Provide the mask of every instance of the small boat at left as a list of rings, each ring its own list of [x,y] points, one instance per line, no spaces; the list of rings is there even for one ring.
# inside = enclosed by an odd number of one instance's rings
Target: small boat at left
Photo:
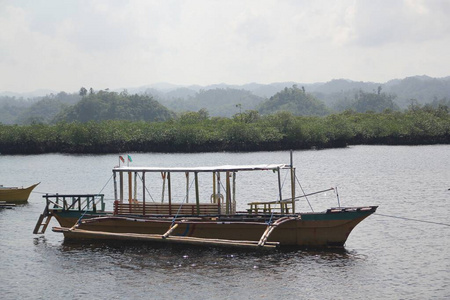
[[[40,182],[25,188],[23,187],[5,187],[2,185],[0,185],[0,201],[3,201],[7,203],[22,203],[27,202],[30,194],[35,187],[40,184]]]

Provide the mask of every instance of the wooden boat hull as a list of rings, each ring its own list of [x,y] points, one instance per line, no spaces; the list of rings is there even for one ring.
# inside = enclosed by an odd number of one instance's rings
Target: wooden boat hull
[[[108,215],[97,217],[89,216],[78,225],[75,230],[67,230],[71,228],[75,229],[74,225],[77,221],[76,215],[67,213],[55,213],[54,215],[65,230],[55,230],[63,233],[66,239],[90,239],[151,240],[165,239],[161,237],[176,223],[177,227],[170,233],[170,237],[186,237],[213,240],[253,241],[259,242],[268,228],[268,221],[271,216],[243,216],[236,215],[231,218],[224,216],[210,217],[180,218],[175,223],[171,217],[141,216],[118,216]],[[303,213],[285,216],[286,220],[275,227],[267,239],[268,242],[275,242],[282,246],[311,247],[343,247],[348,237],[355,226],[364,219],[376,211],[376,206],[368,207],[331,209],[321,213]],[[118,235],[112,235],[107,233],[113,233]],[[136,235],[148,235],[140,237]]]
[[[0,201],[4,201],[8,203],[24,203],[28,201],[29,196],[32,191],[39,183],[33,185],[26,188],[0,188]]]

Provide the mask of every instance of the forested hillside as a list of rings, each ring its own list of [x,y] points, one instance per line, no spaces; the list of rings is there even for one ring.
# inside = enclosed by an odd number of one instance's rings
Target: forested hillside
[[[65,109],[54,118],[53,122],[85,122],[92,121],[115,120],[144,121],[164,121],[172,118],[176,115],[159,103],[150,96],[146,95],[130,95],[126,92],[119,93],[106,91],[100,91],[96,93],[92,92],[88,95],[84,95],[81,101],[74,105]]]
[[[46,96],[29,99],[10,97],[0,97],[0,123],[7,124],[21,124],[44,123],[48,123],[52,121],[55,116],[65,108],[78,102],[82,98],[77,94],[68,94],[64,92],[61,92],[57,94],[50,94]]]
[[[177,97],[167,100],[161,99],[160,101],[169,108],[176,112],[193,111],[197,111],[201,109],[206,109],[211,116],[226,117],[230,117],[238,112],[245,110],[255,109],[265,99],[254,95],[250,91],[228,88],[214,88],[216,89],[205,90],[201,90],[193,95],[186,98],[185,99]],[[173,92],[169,95],[180,95],[181,90],[179,89]]]
[[[106,119],[110,117],[129,120],[145,120],[154,118],[148,110],[153,108],[147,107],[136,99],[117,103],[117,99],[125,95],[135,95],[156,101],[177,114],[205,109],[210,117],[229,117],[247,110],[256,110],[263,114],[269,114],[279,111],[289,111],[297,115],[322,115],[350,110],[357,112],[380,112],[384,110],[405,110],[411,105],[430,105],[435,108],[442,106],[450,106],[450,77],[442,78],[433,78],[426,76],[415,76],[402,79],[395,79],[385,83],[361,82],[342,79],[338,79],[323,83],[303,84],[290,82],[266,84],[251,83],[239,86],[235,85],[220,84],[207,86],[190,86],[186,87],[167,84],[161,84],[129,89],[133,92],[119,91],[86,91],[84,96],[88,98],[76,107],[70,108],[83,99],[78,92],[70,94],[65,92],[50,94],[44,97],[26,98],[8,93],[0,94],[0,124],[28,124],[47,123],[64,120],[71,121],[75,120]],[[162,114],[160,119],[164,120],[169,116],[157,104],[154,108]],[[148,111],[145,117],[139,110],[131,107],[135,105]],[[118,106],[116,110],[110,107],[113,103]],[[84,109],[89,112],[85,114],[81,113]],[[173,117],[174,113],[168,113]],[[106,99],[112,97],[111,101]]]
[[[262,103],[259,107],[259,113],[266,115],[284,111],[289,112],[297,116],[322,116],[330,113],[332,111],[326,107],[324,103],[310,94],[306,93],[304,88],[300,89],[295,84],[291,88],[287,88],[277,93],[268,100]]]

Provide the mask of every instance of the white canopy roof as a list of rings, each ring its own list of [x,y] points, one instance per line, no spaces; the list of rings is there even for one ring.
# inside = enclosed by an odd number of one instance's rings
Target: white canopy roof
[[[290,168],[290,165],[282,164],[263,164],[259,165],[232,165],[214,166],[192,167],[129,167],[125,166],[112,168],[114,172],[224,172],[251,171],[272,170],[281,169],[285,169]]]

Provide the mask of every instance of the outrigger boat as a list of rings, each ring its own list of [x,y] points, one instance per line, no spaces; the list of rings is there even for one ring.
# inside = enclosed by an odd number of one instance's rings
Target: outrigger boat
[[[8,203],[23,203],[28,201],[29,196],[32,191],[39,183],[35,184],[25,188],[21,187],[5,187],[2,185],[0,185],[0,201]]]
[[[291,156],[291,164],[243,165],[236,166],[230,165],[209,167],[140,167],[120,166],[113,168],[114,188],[114,210],[106,213],[103,194],[80,195],[44,195],[46,206],[36,225],[34,233],[41,234],[45,232],[51,218],[55,216],[61,227],[54,227],[52,231],[64,234],[65,239],[77,240],[90,239],[163,242],[171,243],[264,248],[273,248],[279,246],[310,247],[343,247],[349,235],[356,225],[376,211],[377,206],[352,207],[341,207],[338,200],[338,207],[328,209],[322,212],[297,212],[296,203],[300,198],[332,190],[333,188],[305,195],[296,196],[296,178]],[[236,209],[237,198],[236,175],[248,172],[268,172],[277,178],[277,200],[263,201],[264,195],[251,194],[252,198],[246,210],[240,211]],[[186,194],[184,200],[176,202],[173,196],[173,177],[186,177]],[[206,199],[200,197],[200,190],[206,187],[200,184],[199,177],[210,177],[211,185]],[[284,187],[281,178],[282,171],[289,179]],[[153,197],[156,193],[162,196],[156,203]],[[154,186],[159,184],[156,191],[150,191],[150,186]],[[189,202],[189,192],[195,196],[193,201]],[[283,199],[283,193],[288,190],[289,197]],[[248,183],[245,188],[251,188]]]

